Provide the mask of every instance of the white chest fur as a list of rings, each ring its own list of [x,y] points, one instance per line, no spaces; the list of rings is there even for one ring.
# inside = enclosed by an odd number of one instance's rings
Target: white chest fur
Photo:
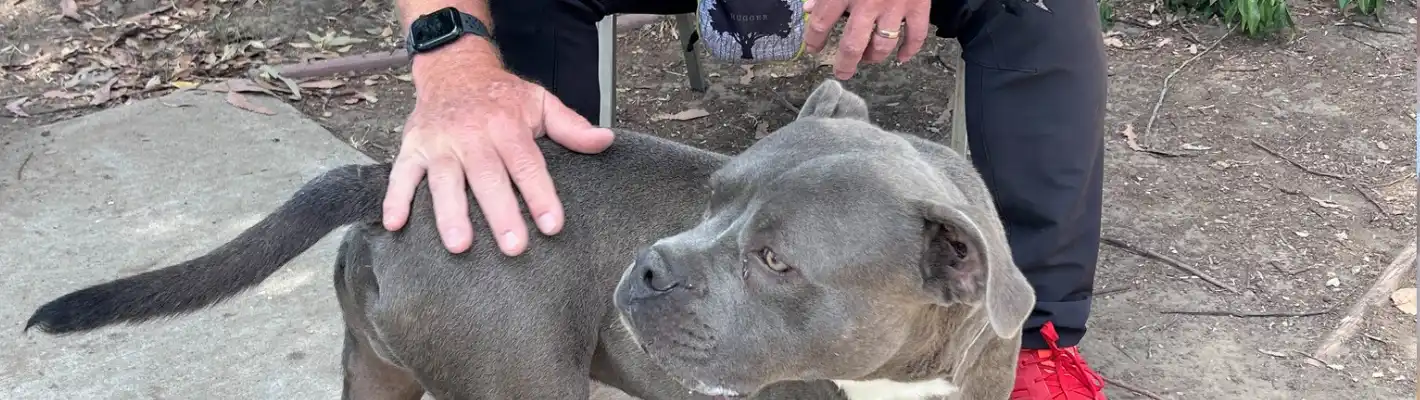
[[[832,381],[839,386],[850,400],[918,400],[942,398],[958,391],[958,387],[943,379],[939,379],[911,382],[900,382],[880,379],[865,381],[844,381],[838,380]]]

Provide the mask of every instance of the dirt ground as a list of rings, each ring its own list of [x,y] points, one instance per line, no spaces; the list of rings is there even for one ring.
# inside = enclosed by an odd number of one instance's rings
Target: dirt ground
[[[1371,308],[1361,331],[1329,366],[1309,366],[1306,358],[1402,246],[1416,240],[1415,117],[1415,6],[1410,2],[1390,3],[1381,22],[1341,16],[1330,2],[1291,1],[1299,29],[1295,36],[1262,41],[1224,34],[1215,23],[1174,18],[1147,0],[1118,1],[1110,35],[1111,85],[1108,124],[1105,236],[1192,265],[1239,291],[1232,293],[1164,263],[1106,244],[1096,279],[1101,292],[1084,348],[1090,361],[1114,382],[1107,391],[1115,399],[1148,398],[1125,385],[1167,398],[1262,399],[1412,398],[1416,382],[1416,318],[1387,303]],[[386,1],[180,0],[174,7],[155,0],[91,2],[0,0],[0,137],[33,126],[181,88],[242,76],[258,66],[395,48],[397,31]],[[704,93],[689,91],[672,24],[662,21],[619,36],[619,125],[724,152],[737,152],[794,116],[787,103],[800,104],[815,84],[829,77],[829,68],[812,59],[795,64],[745,68],[706,62],[710,89]],[[391,157],[413,96],[405,68],[301,83],[300,107],[340,137],[378,159]],[[936,137],[950,125],[943,116],[952,90],[949,43],[934,39],[921,56],[901,66],[870,66],[846,85],[869,100],[876,122],[894,129]],[[707,117],[681,121],[661,117],[693,109],[707,110]],[[264,90],[287,96],[283,81],[257,78]],[[1182,315],[1173,311],[1249,314],[1245,316]],[[1161,103],[1163,81],[1177,70]],[[1315,313],[1310,316],[1255,315]],[[1366,21],[1368,28],[1342,21]],[[261,89],[237,89],[251,96]]]

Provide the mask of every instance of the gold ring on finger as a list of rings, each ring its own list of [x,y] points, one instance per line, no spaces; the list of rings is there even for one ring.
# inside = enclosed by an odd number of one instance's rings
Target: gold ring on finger
[[[897,39],[901,33],[898,31],[893,31],[880,29],[876,32],[878,36],[888,39]]]

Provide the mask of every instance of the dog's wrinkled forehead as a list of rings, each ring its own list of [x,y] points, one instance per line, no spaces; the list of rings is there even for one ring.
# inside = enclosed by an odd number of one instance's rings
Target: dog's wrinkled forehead
[[[901,137],[864,121],[849,119],[815,119],[796,120],[769,135],[726,163],[712,178],[716,182],[765,183],[804,165],[821,163],[827,161],[849,164],[854,168],[832,168],[814,169],[822,173],[838,173],[859,175],[868,170],[876,170],[890,175],[923,170],[922,160],[912,145]],[[822,176],[821,179],[861,179],[863,176],[849,177]]]

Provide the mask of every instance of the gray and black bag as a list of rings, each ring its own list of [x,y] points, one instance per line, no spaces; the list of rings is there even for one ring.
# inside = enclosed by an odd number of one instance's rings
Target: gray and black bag
[[[717,60],[747,64],[776,61],[796,60],[804,51],[804,37],[806,18],[804,10],[804,0],[699,0],[697,13],[698,21],[698,33],[710,55]]]

